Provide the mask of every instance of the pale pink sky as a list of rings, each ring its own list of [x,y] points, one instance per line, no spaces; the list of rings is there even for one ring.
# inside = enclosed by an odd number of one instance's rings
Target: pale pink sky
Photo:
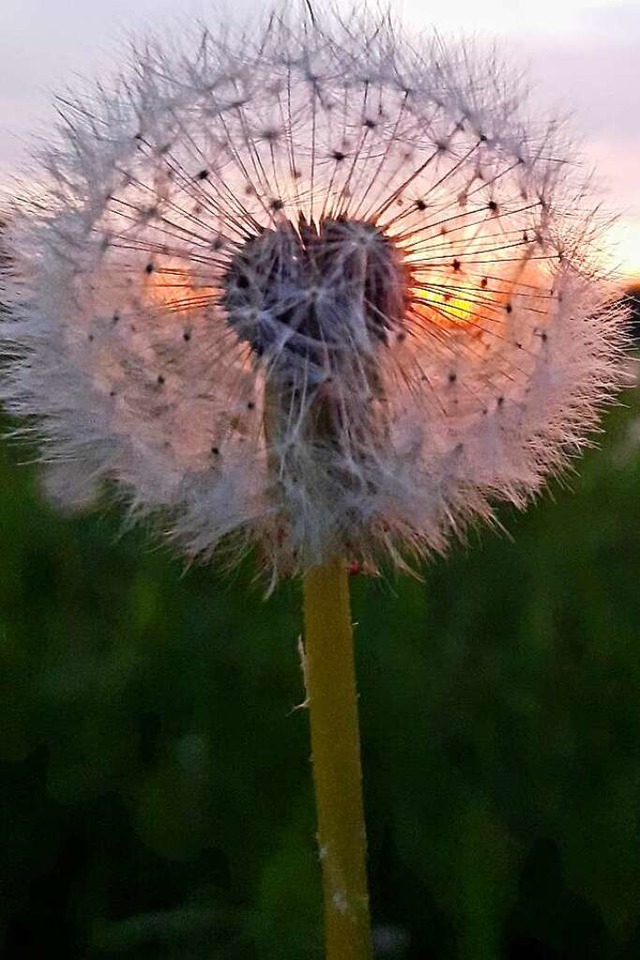
[[[458,0],[450,5],[428,0],[391,0],[403,20],[424,28],[435,26],[442,34],[463,32],[486,39],[497,38],[509,59],[528,69],[536,103],[542,111],[571,113],[573,130],[582,141],[587,165],[597,165],[605,206],[620,218],[609,234],[610,263],[626,275],[640,277],[640,0],[618,3],[605,0],[491,0]],[[0,0],[0,192],[11,193],[15,176],[20,174],[32,132],[44,132],[53,115],[51,96],[65,87],[81,88],[83,77],[114,72],[126,36],[149,27],[161,31],[203,16],[221,5],[203,0],[102,0]],[[268,0],[226,0],[226,10],[246,14],[269,6]]]

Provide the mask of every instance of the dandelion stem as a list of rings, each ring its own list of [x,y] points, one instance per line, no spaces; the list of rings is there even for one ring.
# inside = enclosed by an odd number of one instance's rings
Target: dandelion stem
[[[304,667],[310,722],[313,772],[317,810],[318,837],[323,883],[326,948],[326,960],[372,960],[365,858],[366,848],[355,670],[347,567],[345,562],[335,559],[310,569],[304,577],[304,618],[305,622]]]

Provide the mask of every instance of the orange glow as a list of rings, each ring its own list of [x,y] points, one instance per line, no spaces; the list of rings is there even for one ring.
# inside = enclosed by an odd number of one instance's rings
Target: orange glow
[[[491,261],[482,254],[483,237],[477,236],[469,239],[466,245],[463,237],[458,238],[452,253],[451,265],[443,269],[429,263],[419,264],[420,250],[415,251],[411,272],[413,281],[411,293],[414,309],[430,323],[447,330],[464,330],[468,336],[479,336],[490,330],[496,331],[516,304],[523,306],[529,303],[533,309],[540,308],[540,298],[547,299],[551,279],[546,262],[532,259],[533,249],[529,244],[521,246],[519,258]]]
[[[185,267],[184,261],[177,261],[163,264],[162,270],[153,271],[145,281],[145,290],[158,305],[176,310],[187,312],[191,309],[202,307],[204,303],[210,301],[214,296],[217,290],[213,286],[205,285],[199,277],[195,276],[194,272]]]
[[[469,322],[476,306],[479,292],[469,283],[463,283],[457,279],[454,284],[449,277],[433,278],[428,288],[422,287],[414,287],[411,291],[412,297],[421,302],[413,304],[420,313],[427,315],[429,319],[441,326],[458,326]],[[470,296],[466,297],[463,288],[468,288]],[[428,310],[431,305],[434,309]],[[426,309],[422,309],[422,303]]]

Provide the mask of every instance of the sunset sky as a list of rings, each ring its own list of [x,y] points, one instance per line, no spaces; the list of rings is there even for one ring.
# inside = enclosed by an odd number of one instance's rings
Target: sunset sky
[[[581,0],[537,0],[533,4],[512,0],[459,0],[454,4],[437,4],[422,0],[391,0],[390,5],[406,22],[424,28],[434,26],[443,34],[460,32],[486,39],[497,38],[508,59],[528,72],[538,113],[570,114],[573,130],[582,141],[586,165],[596,167],[606,212],[620,217],[608,236],[609,265],[630,278],[640,278],[640,0],[623,3]],[[82,90],[83,78],[114,72],[126,37],[151,27],[158,31],[203,17],[220,6],[203,0],[103,0],[98,5],[81,0],[2,0],[0,15],[0,193],[11,194],[28,150],[30,134],[44,132],[53,115],[52,94],[65,88]],[[269,6],[256,0],[227,0],[223,7],[241,15]]]

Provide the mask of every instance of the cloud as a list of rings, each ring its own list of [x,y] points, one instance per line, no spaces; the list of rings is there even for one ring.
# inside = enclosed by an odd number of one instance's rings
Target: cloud
[[[435,26],[487,36],[498,30],[509,59],[522,66],[532,79],[534,102],[546,113],[571,114],[575,130],[586,142],[588,162],[594,162],[611,185],[608,197],[613,207],[640,221],[640,192],[637,185],[640,167],[640,99],[638,38],[640,34],[640,6],[635,3],[608,4],[605,0],[586,6],[587,0],[538,0],[534,4],[508,0],[487,0],[479,7],[476,0],[459,0],[444,17],[442,5],[426,8],[422,0],[396,0],[394,5],[407,20],[423,27]],[[126,36],[145,27],[168,33],[177,23],[188,26],[211,10],[210,0],[182,0],[178,14],[174,0],[103,0],[98,5],[79,0],[2,0],[0,39],[0,181],[21,165],[31,131],[53,121],[52,92],[83,85],[79,78],[113,73],[121,57]],[[270,0],[225,0],[230,19],[270,7]],[[348,6],[347,0],[337,0],[342,7]]]
[[[32,132],[45,129],[56,119],[52,103],[54,94],[70,88],[80,90],[89,78],[107,76],[117,72],[130,36],[150,30],[171,35],[177,23],[182,30],[205,18],[205,13],[213,8],[210,0],[181,0],[178,11],[175,0],[105,0],[98,3],[89,3],[84,0],[0,0],[0,190],[28,153]],[[249,9],[265,8],[268,4],[259,0],[225,0],[235,17],[246,15]]]
[[[548,104],[555,103],[565,112],[573,113],[575,123],[583,132],[598,138],[606,137],[627,143],[640,143],[640,111],[638,45],[640,34],[640,8],[621,5],[592,11],[577,23],[577,29],[569,34],[515,39],[514,46],[520,56],[529,61],[536,84],[536,97],[541,96]]]

